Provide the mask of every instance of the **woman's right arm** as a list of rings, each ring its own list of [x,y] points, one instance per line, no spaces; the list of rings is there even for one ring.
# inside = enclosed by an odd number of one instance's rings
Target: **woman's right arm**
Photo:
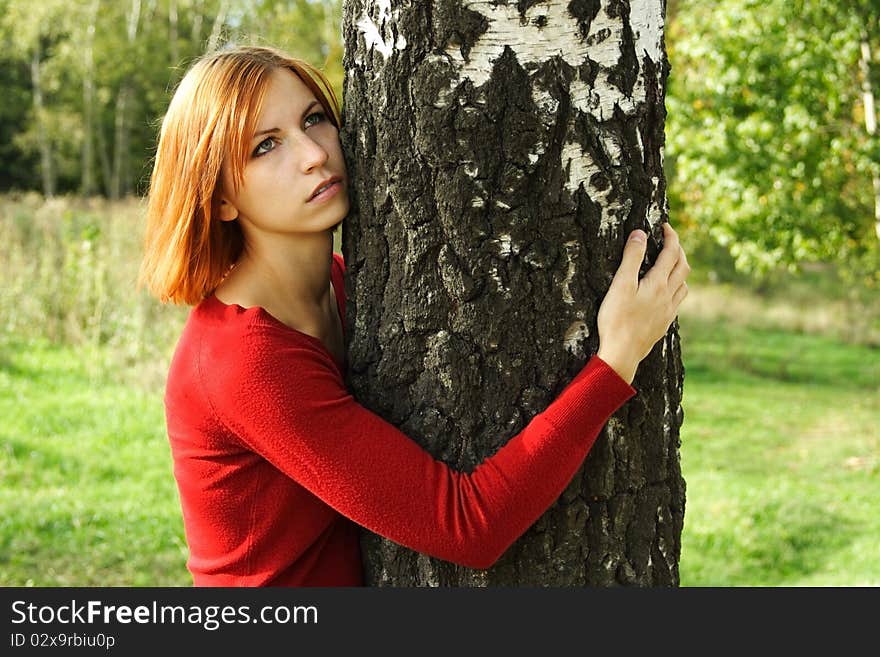
[[[437,460],[389,422],[356,403],[327,352],[297,339],[278,325],[258,324],[231,346],[214,345],[199,352],[212,363],[200,382],[218,419],[247,446],[340,513],[377,534],[422,553],[474,568],[487,568],[546,511],[568,485],[607,419],[637,391],[597,354],[542,413],[471,473],[461,473]],[[218,364],[217,354],[239,354]]]

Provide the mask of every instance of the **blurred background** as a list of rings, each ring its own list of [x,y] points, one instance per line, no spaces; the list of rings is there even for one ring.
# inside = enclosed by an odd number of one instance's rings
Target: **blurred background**
[[[875,0],[668,0],[666,42],[671,68],[667,97],[666,160],[670,214],[693,267],[690,291],[679,318],[685,369],[682,468],[688,485],[680,580],[685,586],[880,585],[880,227],[880,151],[875,104],[880,101],[880,9]],[[342,100],[341,0],[0,0],[0,81],[0,389],[0,586],[187,586],[186,549],[164,424],[162,393],[169,359],[188,309],[162,306],[135,288],[146,190],[159,122],[174,86],[195,56],[227,43],[275,44],[323,69]]]

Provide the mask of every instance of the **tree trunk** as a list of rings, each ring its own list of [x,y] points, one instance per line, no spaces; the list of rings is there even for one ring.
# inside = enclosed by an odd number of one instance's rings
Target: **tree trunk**
[[[229,7],[229,0],[221,0],[208,41],[206,51],[209,52],[216,50],[219,45],[222,34],[222,28],[225,23]]]
[[[104,125],[102,121],[98,120],[95,125],[94,132],[97,150],[101,167],[102,178],[104,193],[108,196],[112,196],[112,166],[109,147],[104,131]]]
[[[201,52],[201,31],[203,20],[203,13],[204,9],[203,4],[203,0],[194,0],[191,10],[193,14],[191,32],[191,41],[196,47],[197,52]]]
[[[84,110],[82,156],[81,189],[82,194],[87,197],[94,195],[96,186],[94,144],[95,102],[95,68],[93,51],[97,17],[99,6],[98,0],[93,0],[89,11],[83,50],[84,64],[83,87],[83,104]]]
[[[860,66],[863,80],[862,85],[866,130],[869,136],[873,137],[876,133],[876,116],[873,89],[871,82],[871,52],[868,34],[866,30],[862,35],[860,46],[861,53]],[[874,174],[873,180],[875,219],[875,234],[880,240],[880,177]]]
[[[663,42],[664,0],[440,1],[420,3],[356,0],[345,3],[345,91],[343,143],[351,177],[352,211],[343,225],[343,251],[347,265],[349,382],[356,397],[452,467],[468,472],[504,444],[554,399],[597,349],[596,313],[619,263],[626,235],[638,226],[659,237],[668,213],[662,159],[668,65]],[[676,322],[638,369],[633,385],[640,391],[607,424],[582,468],[556,503],[487,571],[474,570],[418,554],[364,531],[365,572],[369,585],[496,586],[677,585],[685,489],[678,455],[683,373]],[[647,261],[652,264],[660,245],[650,240]]]
[[[171,61],[171,68],[173,72],[180,64],[179,47],[178,43],[179,37],[178,21],[177,4],[177,0],[169,0],[168,14],[169,20],[169,38]]]
[[[51,149],[51,141],[46,126],[46,121],[43,97],[43,90],[41,72],[41,55],[40,38],[38,35],[31,61],[31,74],[33,93],[34,116],[37,126],[37,135],[41,161],[41,171],[43,194],[47,197],[55,196],[56,182]]]
[[[119,200],[123,194],[123,182],[126,175],[127,165],[127,126],[126,117],[128,109],[129,83],[124,81],[118,93],[116,102],[114,126],[114,150],[112,176],[110,188],[110,199]]]
[[[133,94],[131,82],[127,79],[122,82],[117,97],[115,112],[114,131],[114,151],[112,181],[110,187],[110,198],[119,199],[129,191],[129,128],[128,124],[129,102]],[[127,40],[130,53],[134,53],[141,11],[141,5],[140,0],[132,0],[130,12],[127,17]]]

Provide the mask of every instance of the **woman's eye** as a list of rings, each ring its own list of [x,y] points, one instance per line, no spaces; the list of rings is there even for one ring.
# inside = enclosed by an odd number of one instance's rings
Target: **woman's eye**
[[[257,145],[257,146],[253,153],[254,156],[257,157],[269,152],[274,148],[275,142],[275,137],[268,137]]]
[[[307,124],[309,120],[314,118],[319,116],[319,120],[315,123],[325,121],[326,117],[324,113],[319,111],[309,115],[306,119]]]

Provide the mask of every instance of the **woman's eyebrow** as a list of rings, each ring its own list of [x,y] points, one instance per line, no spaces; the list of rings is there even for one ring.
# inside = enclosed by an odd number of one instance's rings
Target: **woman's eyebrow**
[[[262,130],[255,133],[253,137],[255,139],[261,136],[275,132],[281,131],[279,128],[270,128],[268,129]],[[302,117],[304,119],[308,113],[314,106],[319,104],[319,100],[313,100],[305,109],[303,112]]]
[[[263,130],[255,133],[252,139],[255,139],[260,137],[264,135],[280,131],[280,129],[278,128],[268,128],[270,129]]]
[[[313,99],[309,104],[304,110],[301,118],[305,118],[308,113],[311,109],[313,107],[318,104],[319,104],[319,100]]]

